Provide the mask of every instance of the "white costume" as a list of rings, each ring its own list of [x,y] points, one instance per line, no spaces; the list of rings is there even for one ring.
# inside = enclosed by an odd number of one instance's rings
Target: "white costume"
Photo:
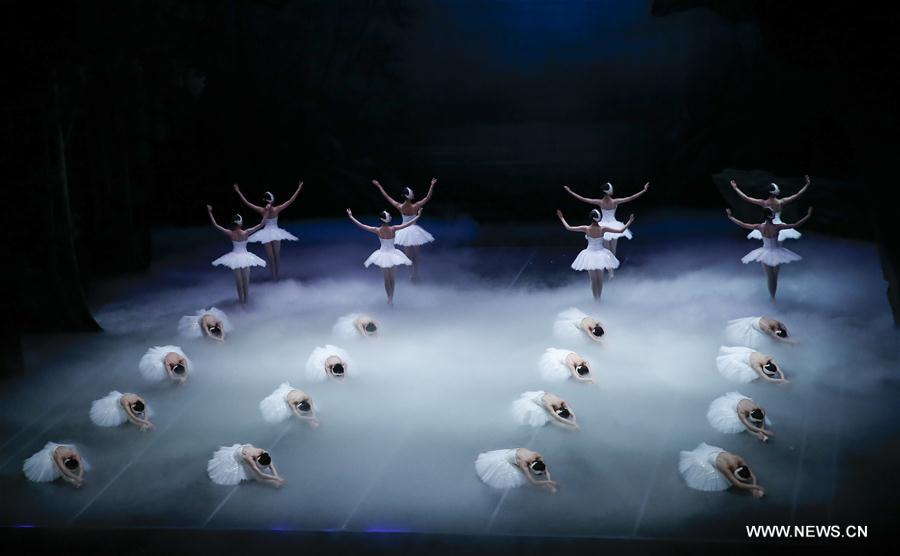
[[[578,271],[589,270],[601,270],[614,269],[618,268],[620,263],[613,253],[603,246],[603,237],[596,238],[585,235],[589,245],[577,255],[576,259],[572,263],[571,268]]]
[[[412,224],[411,226],[395,231],[395,244],[399,246],[416,246],[435,241],[432,235],[417,224]],[[401,215],[404,224],[416,217],[416,215]]]
[[[721,346],[716,361],[717,369],[722,376],[731,380],[743,383],[749,383],[760,377],[750,363],[750,357],[754,350],[746,347],[731,347]]]
[[[483,482],[492,488],[504,489],[522,486],[528,482],[522,471],[516,463],[516,455],[517,449],[506,449],[480,453],[475,462],[476,473]]]
[[[117,391],[113,391],[103,398],[93,401],[90,410],[90,418],[95,425],[103,427],[115,427],[123,424],[128,421],[128,416],[120,401],[123,394]]]
[[[801,256],[781,246],[776,238],[762,238],[763,246],[753,250],[745,255],[741,260],[745,264],[752,262],[759,262],[769,266],[775,266],[801,260]]]
[[[28,479],[34,482],[50,482],[60,478],[62,474],[54,460],[54,454],[56,449],[61,446],[68,446],[74,448],[74,446],[69,444],[60,444],[48,441],[42,449],[25,460],[22,468],[24,473]],[[81,464],[85,470],[89,470],[90,467],[82,456]]]
[[[181,317],[178,324],[178,332],[182,337],[193,338],[202,338],[205,334],[201,328],[201,321],[203,316],[208,314],[221,322],[222,329],[226,333],[230,333],[233,328],[227,315],[222,311],[212,306],[211,308],[198,310],[195,314]]]
[[[602,218],[598,223],[602,226],[616,228],[623,228],[626,224],[616,219],[616,208],[608,209],[600,208]],[[605,232],[603,235],[603,239],[608,240],[617,239],[623,237],[630,240],[633,236],[630,229],[626,229],[622,232]]]
[[[542,379],[553,381],[564,381],[572,376],[571,368],[567,365],[566,360],[567,356],[573,352],[569,350],[554,348],[547,348],[544,353],[540,358],[538,364]]]
[[[798,239],[802,236],[800,232],[793,228],[786,228],[788,229],[783,229],[778,232],[778,241],[780,242],[789,239]],[[752,230],[747,236],[748,239],[755,239],[759,240],[764,238],[759,230]],[[775,224],[784,224],[780,217],[781,213],[776,211],[771,221]]]
[[[578,309],[573,307],[559,313],[553,326],[554,336],[561,340],[576,341],[583,341],[587,332],[580,326],[584,318],[589,318],[589,316]]]
[[[365,261],[363,266],[368,267],[373,264],[382,268],[387,268],[402,265],[412,265],[412,261],[401,251],[394,247],[394,239],[379,238],[380,244],[380,248],[374,251]]]
[[[707,419],[711,426],[718,431],[727,434],[735,434],[746,431],[746,427],[739,417],[738,410],[738,404],[743,400],[752,400],[751,398],[737,392],[730,392],[712,401],[708,409],[707,415]],[[769,417],[764,417],[765,424],[770,425]]]
[[[288,383],[283,383],[276,389],[259,403],[259,408],[265,421],[272,423],[282,422],[290,418],[294,414],[287,400],[287,395],[292,391],[296,389]],[[317,407],[310,398],[310,404],[311,408],[317,410]]]
[[[730,320],[725,330],[725,338],[730,344],[755,348],[761,347],[765,341],[772,340],[767,333],[763,331],[760,325],[761,317],[748,317],[739,319]]]
[[[695,489],[705,491],[720,491],[728,489],[732,484],[716,467],[716,460],[718,455],[725,451],[720,448],[701,443],[693,451],[680,451],[679,471],[689,487]]]
[[[246,247],[247,241],[238,241],[232,240],[233,247],[232,251],[216,259],[212,263],[213,266],[226,266],[232,269],[248,268],[253,266],[266,267],[266,262],[256,255],[247,251]]]
[[[250,479],[251,475],[246,468],[246,464],[242,457],[242,449],[248,445],[240,444],[235,444],[229,447],[222,447],[214,453],[212,458],[208,461],[207,468],[208,475],[213,482],[220,485],[238,485],[241,481]]]
[[[357,326],[356,321],[361,315],[361,313],[351,313],[338,318],[332,329],[334,335],[342,339],[356,339],[367,336],[363,335]]]
[[[165,363],[165,358],[168,353],[173,352],[184,358],[185,362],[185,370],[186,374],[191,372],[192,368],[192,364],[179,346],[169,345],[164,346],[155,346],[148,349],[139,362],[139,371],[146,381],[161,382],[169,378]]]
[[[266,218],[263,228],[252,234],[248,239],[249,242],[268,243],[274,241],[280,241],[284,240],[291,241],[296,241],[298,238],[285,230],[278,226],[278,216],[270,218]]]
[[[320,382],[325,381],[328,377],[325,367],[325,361],[332,356],[337,356],[343,361],[344,371],[344,375],[348,376],[355,373],[355,366],[347,352],[340,348],[329,344],[329,345],[316,347],[311,353],[307,360],[305,368],[306,372],[306,378],[311,381]]]
[[[511,412],[514,419],[517,423],[534,427],[539,427],[548,423],[551,419],[543,403],[544,391],[530,391],[524,393],[516,400],[512,403]]]

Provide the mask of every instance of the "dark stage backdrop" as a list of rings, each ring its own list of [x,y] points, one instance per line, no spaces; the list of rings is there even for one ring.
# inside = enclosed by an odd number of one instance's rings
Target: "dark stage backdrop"
[[[430,216],[520,221],[553,219],[547,205],[564,203],[563,183],[593,194],[608,180],[624,195],[652,180],[653,190],[639,202],[644,206],[720,207],[731,200],[723,188],[730,176],[743,177],[750,192],[761,193],[767,179],[751,180],[747,171],[762,170],[792,189],[807,172],[815,183],[804,203],[816,204],[817,215],[808,227],[824,233],[873,238],[883,247],[885,274],[896,290],[895,241],[886,231],[892,163],[898,159],[898,15],[868,3],[758,0],[554,1],[380,0],[257,1],[119,0],[76,3],[4,2],[2,46],[9,62],[3,104],[2,184],[12,251],[23,263],[6,275],[13,280],[3,317],[15,332],[4,336],[7,369],[18,367],[18,336],[23,331],[97,329],[84,301],[84,286],[99,275],[143,269],[152,258],[150,232],[154,227],[203,225],[207,202],[224,218],[239,207],[230,185],[239,181],[252,199],[268,188],[284,199],[302,177],[307,184],[291,218],[342,217],[344,206],[372,215],[385,205],[368,181],[377,177],[395,194],[406,184],[423,193],[431,176],[440,178],[438,198],[428,207]]]

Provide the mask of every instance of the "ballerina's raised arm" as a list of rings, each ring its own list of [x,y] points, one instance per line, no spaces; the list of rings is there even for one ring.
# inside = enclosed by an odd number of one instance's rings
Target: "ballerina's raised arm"
[[[226,234],[230,236],[232,232],[218,224],[215,219],[213,214],[213,210],[211,205],[206,205],[209,217],[214,227]]]
[[[378,232],[378,228],[370,226],[364,224],[358,220],[353,216],[350,208],[347,208],[346,211],[348,216],[352,222],[360,228],[366,231],[377,234]]]
[[[781,201],[784,204],[791,202],[795,200],[801,196],[807,190],[810,185],[811,181],[809,175],[804,175],[805,182],[803,187],[799,191],[793,195],[786,197],[782,198]]]
[[[628,220],[622,227],[618,228],[601,225],[601,230],[603,233],[610,232],[617,233],[621,233],[625,231],[633,222],[635,217],[632,213]]]
[[[399,203],[387,194],[383,187],[378,180],[373,179],[372,182],[380,192],[385,199],[395,208],[398,209],[401,207],[401,203]]]
[[[286,201],[280,205],[273,208],[276,214],[280,213],[283,210],[291,205],[297,198],[304,184],[305,183],[301,180],[297,188],[290,198]]]
[[[236,182],[233,186],[234,191],[236,192],[240,199],[245,205],[258,213],[262,214],[266,213],[264,207],[259,206],[252,203],[246,199],[246,198],[240,190],[239,186]]]
[[[799,226],[805,223],[811,216],[813,212],[813,208],[809,207],[806,215],[799,220],[793,223],[789,224],[788,223],[776,224],[775,225],[778,230],[787,229],[791,229]]]
[[[649,181],[644,184],[642,189],[636,193],[630,196],[613,200],[617,205],[635,200],[648,191],[650,183]]]
[[[557,209],[556,213],[563,225],[568,231],[585,233],[589,226],[571,226],[566,220],[561,210]]]
[[[413,206],[418,209],[420,209],[429,201],[432,196],[435,184],[436,184],[437,180],[436,178],[432,178],[429,185],[429,188],[424,198],[417,202],[413,203]]]
[[[726,213],[728,218],[733,222],[739,226],[746,229],[753,230],[761,228],[761,224],[751,224],[743,222],[732,216],[731,208],[726,208]]]
[[[593,199],[584,197],[576,193],[572,190],[570,186],[566,185],[563,189],[571,195],[578,200],[589,204],[600,205],[601,199]]]
[[[397,231],[408,227],[414,224],[420,218],[422,214],[421,207],[415,217],[408,221],[400,225],[395,226],[391,226],[392,230]]]
[[[741,191],[738,186],[735,180],[730,180],[730,184],[733,189],[738,195],[742,199],[747,202],[760,206],[765,206],[765,200],[756,198],[750,197]]]

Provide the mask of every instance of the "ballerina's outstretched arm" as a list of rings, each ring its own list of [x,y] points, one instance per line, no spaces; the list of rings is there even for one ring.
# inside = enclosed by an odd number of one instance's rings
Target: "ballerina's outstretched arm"
[[[122,405],[126,413],[127,418],[134,424],[141,428],[141,430],[148,430],[154,428],[153,424],[146,418],[141,416],[134,412],[132,405],[127,403]],[[139,397],[138,399],[143,402]],[[146,402],[144,402],[146,408]]]
[[[276,206],[275,209],[276,213],[279,213],[286,208],[292,204],[297,198],[303,186],[304,182],[301,180],[297,188],[290,198],[286,201],[280,205]]]
[[[811,216],[813,212],[813,208],[809,207],[807,214],[799,220],[793,223],[789,224],[777,224],[775,225],[779,230],[784,229],[790,229],[798,227],[805,223]]]
[[[423,206],[429,201],[432,196],[435,184],[436,184],[437,180],[436,178],[432,178],[426,196],[421,200],[413,204],[414,207],[419,208]]]
[[[534,477],[527,465],[516,463],[527,479],[532,485],[542,487],[548,488],[551,492],[555,492],[557,484],[550,479],[549,471],[545,471],[545,475],[546,479],[539,480]]]
[[[731,179],[730,184],[733,189],[738,195],[742,199],[747,202],[760,206],[765,206],[765,201],[761,199],[758,199],[748,196],[741,191],[735,181]]]
[[[565,192],[566,191],[571,195],[578,200],[589,204],[598,205],[598,207],[600,203],[600,199],[593,199],[584,197],[579,195],[572,190],[567,184],[564,188]]]
[[[239,189],[239,186],[236,182],[233,186],[234,191],[235,191],[243,203],[250,208],[258,213],[263,214],[265,210],[264,208],[254,204],[248,201]]]
[[[309,399],[311,410],[306,414],[300,411],[294,404],[290,404],[289,406],[296,417],[303,421],[307,421],[313,423],[318,424],[317,414],[316,413],[311,399]]]
[[[757,484],[757,480],[755,475],[749,467],[748,465],[747,468],[751,476],[751,483],[746,483],[742,481],[736,476],[731,468],[727,467],[723,469],[719,467],[719,471],[722,472],[732,485],[742,490],[755,491],[763,491],[762,487]],[[740,458],[738,461],[739,465],[747,465]]]
[[[400,230],[408,227],[414,224],[420,217],[422,213],[421,207],[416,215],[416,216],[407,222],[400,225],[390,227],[395,231]]]
[[[746,229],[755,230],[760,228],[761,224],[750,224],[739,220],[732,216],[731,208],[726,208],[726,213],[728,218],[733,222],[739,226]]]
[[[398,209],[400,208],[401,204],[396,201],[388,195],[382,186],[378,181],[373,179],[372,182],[380,192],[385,199],[394,207]]]
[[[803,187],[795,194],[781,199],[782,205],[793,201],[800,197],[808,188],[810,185],[811,181],[808,175],[804,175],[805,183]]]
[[[634,216],[635,215],[631,214],[628,221],[622,227],[618,228],[605,226],[601,226],[601,231],[604,232],[620,233],[624,232],[634,221]]]
[[[765,429],[764,427],[764,423],[760,426],[755,425],[747,418],[743,412],[738,412],[739,419],[744,426],[749,430],[758,436],[761,440],[765,440],[760,435],[764,436],[773,435],[774,433]]]
[[[614,201],[617,205],[635,200],[636,199],[648,191],[650,182],[646,182],[642,189],[642,190],[630,196],[618,199],[614,199]]]
[[[258,224],[246,230],[247,235],[251,235],[263,227],[265,223],[265,220],[261,220]]]
[[[548,413],[558,422],[563,425],[577,430],[579,427],[576,422],[575,412],[566,406],[571,416],[571,419],[566,419],[558,415],[552,405],[544,401],[543,404]]]
[[[219,225],[216,221],[213,214],[213,210],[211,205],[207,205],[207,208],[210,219],[215,228],[230,236],[231,235],[231,231]]]
[[[348,216],[352,222],[362,229],[369,232],[378,234],[378,228],[366,225],[357,220],[352,214],[351,209],[347,208],[346,211]]]
[[[583,233],[587,231],[588,226],[573,226],[569,225],[563,215],[562,211],[558,209],[556,213],[563,225],[568,231],[579,232]]]
[[[254,457],[244,458],[248,463],[255,474],[260,480],[272,482],[278,484],[285,482],[278,474],[273,462],[270,462],[269,467],[272,472],[267,474],[259,465]]]
[[[53,456],[54,462],[60,472],[61,472],[63,479],[77,487],[80,487],[84,482],[83,473],[84,475],[84,465],[80,457],[76,452],[73,456],[79,463],[78,469],[77,473],[72,471],[66,466],[64,461],[65,457],[57,451],[54,451]]]

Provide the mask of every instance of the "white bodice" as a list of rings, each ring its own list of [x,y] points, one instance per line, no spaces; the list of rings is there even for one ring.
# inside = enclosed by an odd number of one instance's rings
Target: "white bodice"
[[[232,240],[233,248],[232,252],[237,253],[246,253],[247,251],[246,247],[247,241],[236,241]]]
[[[600,221],[612,221],[616,220],[615,216],[616,212],[616,207],[610,209],[606,209],[600,208],[602,217]]]
[[[278,225],[278,216],[273,216],[275,217],[265,219],[265,222],[264,227],[266,228],[277,227]]]
[[[606,248],[603,246],[603,237],[597,237],[595,238],[588,235],[584,235],[588,243],[587,250],[598,251]]]
[[[402,223],[406,223],[415,218],[417,216],[415,215],[401,215],[402,217]]]
[[[774,249],[779,247],[778,238],[771,238],[763,237],[763,247],[767,249]]]
[[[394,243],[394,238],[384,239],[386,238],[379,238],[380,242],[380,250],[395,250]]]

